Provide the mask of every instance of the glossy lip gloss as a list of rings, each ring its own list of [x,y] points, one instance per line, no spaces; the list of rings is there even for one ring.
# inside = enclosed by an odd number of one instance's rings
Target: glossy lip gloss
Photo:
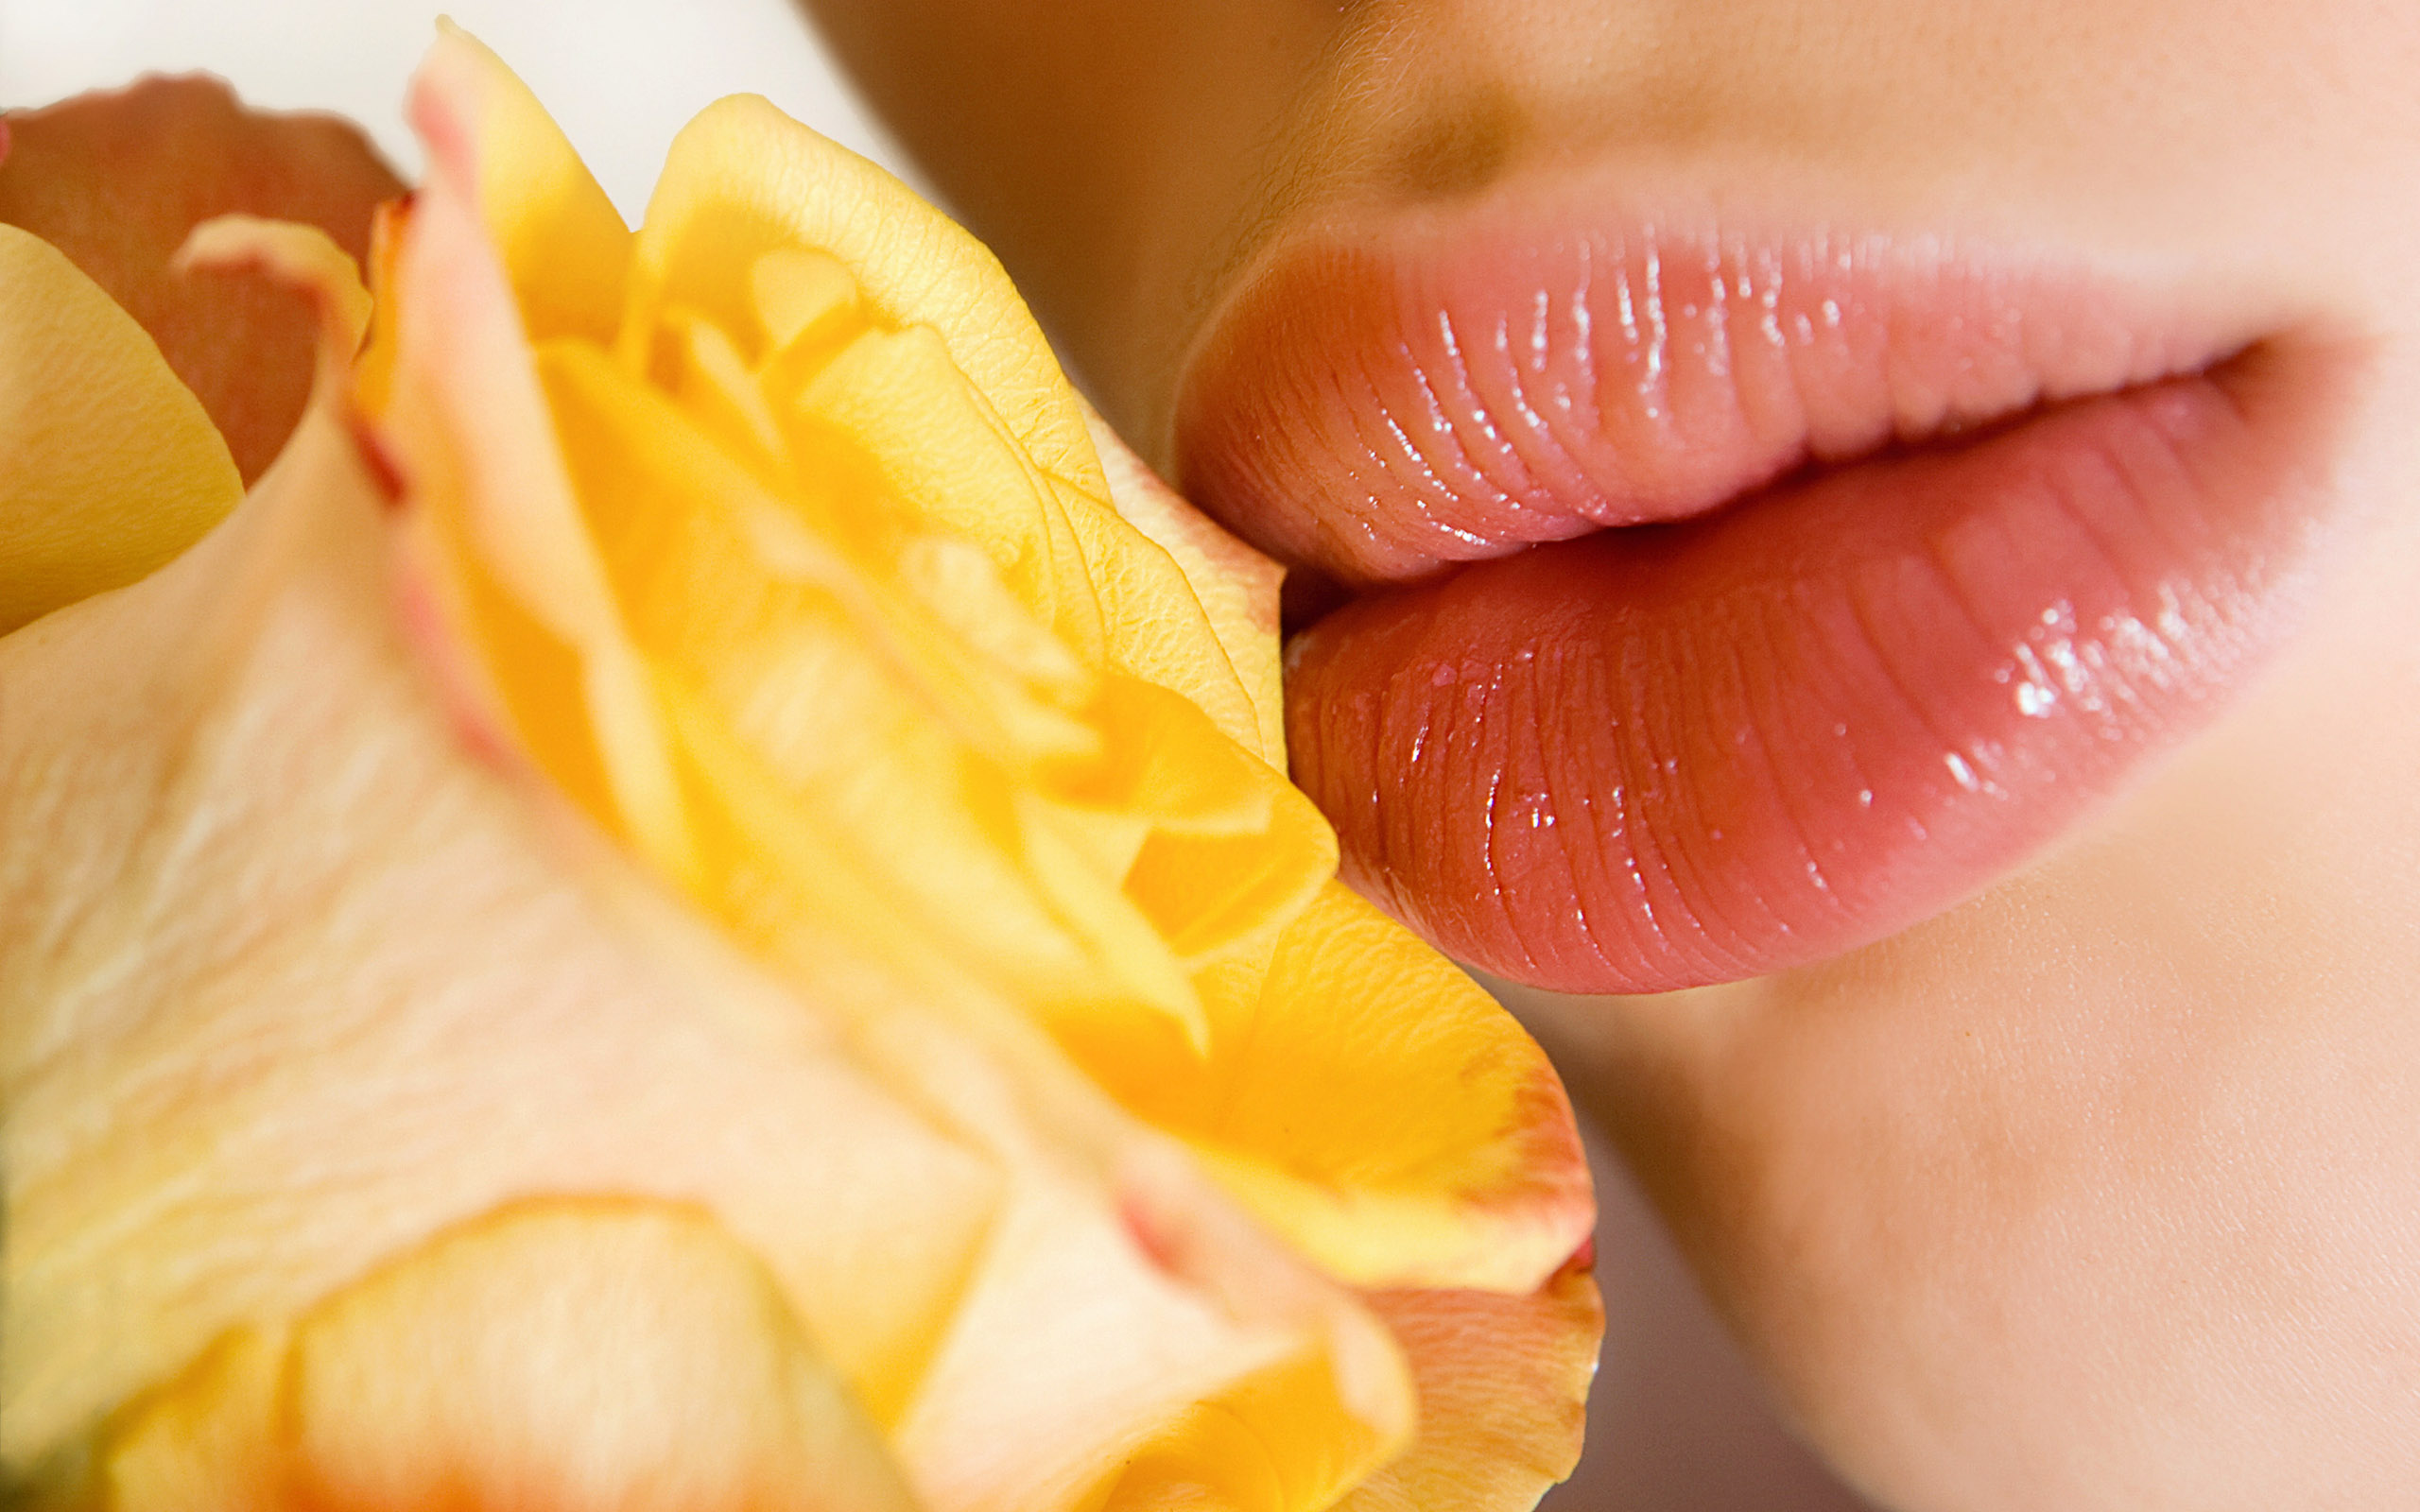
[[[1227,310],[1193,366],[1179,406],[1182,474],[1199,500],[1262,542],[1360,590],[1289,646],[1288,730],[1296,773],[1341,832],[1348,877],[1453,952],[1491,970],[1565,991],[1650,991],[1749,976],[1837,954],[1929,916],[2003,873],[2205,718],[2289,628],[2332,496],[2325,436],[2342,363],[2244,330],[2144,284],[1920,239],[1671,234],[1599,220],[1582,230],[1502,218],[1440,232],[1311,241],[1281,253]]]

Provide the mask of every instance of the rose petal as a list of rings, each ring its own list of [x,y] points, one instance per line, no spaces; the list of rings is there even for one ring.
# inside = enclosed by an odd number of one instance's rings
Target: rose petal
[[[1515,1297],[1474,1292],[1421,1291],[1380,1293],[1370,1299],[1411,1357],[1420,1398],[1420,1435],[1410,1451],[1345,1498],[1336,1512],[1529,1512],[1547,1487],[1569,1476],[1582,1452],[1587,1395],[1596,1368],[1604,1314],[1596,1283],[1583,1267],[1568,1266],[1534,1294]]]
[[[1118,515],[1079,398],[1004,271],[982,246],[886,172],[828,142],[758,98],[742,95],[710,106],[676,138],[635,246],[624,333],[652,329],[666,311],[690,308],[729,332],[761,328],[759,266],[768,255],[820,248],[855,280],[871,340],[802,405],[856,434],[904,496],[936,508],[959,508],[953,496],[979,484],[980,517],[1014,543],[1032,606],[1077,651],[1187,696],[1249,748],[1262,747],[1262,715],[1173,556]],[[928,376],[945,360],[964,399],[935,414],[928,383],[904,383],[901,370],[913,365]],[[918,399],[904,410],[890,398],[905,390]],[[1003,448],[1012,455],[1005,472],[994,466]]]
[[[172,262],[175,272],[256,272],[308,299],[316,314],[315,385],[326,392],[345,381],[370,322],[372,301],[361,280],[360,265],[319,227],[233,214],[197,225]]]
[[[532,1195],[596,1194],[693,1203],[759,1258],[934,1512],[1076,1504],[1206,1400],[1289,1425],[1344,1474],[1373,1469],[1409,1437],[1411,1400],[1392,1343],[1353,1299],[1274,1247],[1102,1100],[1007,1007],[901,986],[836,936],[777,985],[580,823],[523,766],[499,767],[458,741],[395,605],[394,516],[330,405],[225,530],[136,589],[72,608],[39,637],[0,640],[0,822],[14,842],[0,857],[0,1095],[11,1217],[0,1378],[0,1466],[58,1465],[117,1400],[178,1372],[245,1319],[298,1318],[363,1274],[442,1231]]]
[[[1594,1209],[1585,1160],[1559,1081],[1535,1041],[1464,974],[1340,884],[1331,883],[1285,934],[1265,974],[1239,968],[1205,973],[1201,985],[1211,1031],[1207,1057],[1197,1058],[1167,1033],[1131,1020],[1091,1022],[1068,1041],[1082,1065],[1140,1116],[1190,1141],[1221,1180],[1265,1220],[1337,1274],[1361,1285],[1477,1288],[1527,1293],[1564,1264],[1590,1230]]]
[[[902,962],[940,954],[1009,985],[1130,1107],[1192,1141],[1266,1219],[1355,1282],[1529,1289],[1552,1273],[1587,1231],[1585,1167],[1552,1071],[1517,1025],[1441,959],[1331,885],[1327,831],[1268,767],[1247,781],[1261,719],[1173,558],[1043,459],[1087,463],[1053,428],[1083,415],[995,266],[957,230],[886,177],[753,100],[714,106],[678,139],[633,253],[622,343],[611,358],[591,341],[545,343],[538,360],[579,500],[670,716],[700,849],[690,884],[711,911],[774,960],[803,962],[817,947],[794,921],[856,919],[852,933]],[[912,691],[832,599],[878,593],[888,562],[777,537],[786,511],[820,508],[758,480],[836,448],[865,471],[831,491],[892,501],[875,522],[806,520],[836,541],[855,531],[938,529],[991,544],[998,575],[1071,648],[1112,663],[1094,720],[1114,751],[1181,750],[1167,764],[1115,762],[1044,798],[1030,775],[990,765],[1014,740],[954,734],[931,713],[987,679],[932,671]],[[1211,667],[1233,705],[1226,719],[1172,717]],[[740,374],[792,372],[796,388],[760,411]],[[440,67],[424,87],[424,116],[444,105],[453,73]],[[496,658],[505,677],[548,682],[543,664]],[[1275,930],[1311,894],[1320,897],[1267,961]],[[1268,822],[1244,842],[1243,799],[1267,804]],[[462,425],[492,423],[508,406],[482,403]],[[926,949],[900,934],[904,919],[925,920]],[[1219,1002],[1206,1022],[1192,1003],[1195,988]]]
[[[435,154],[447,159],[479,209],[532,341],[577,335],[610,343],[621,312],[631,239],[617,212],[553,120],[515,75],[490,49],[449,21],[440,20],[440,40],[415,81],[411,121]]]
[[[1284,568],[1229,533],[1162,481],[1098,415],[1087,409],[1087,419],[1116,509],[1124,519],[1169,553],[1191,586],[1251,702],[1258,734],[1256,744],[1236,729],[1228,730],[1282,772],[1287,769],[1281,682],[1280,596]]]
[[[492,249],[479,203],[483,172],[551,186],[572,220],[593,181],[557,170],[551,123],[542,131],[518,106],[527,92],[467,37],[443,29],[430,67],[414,88],[413,115],[429,139],[430,171],[400,242],[387,296],[395,312],[395,352],[380,377],[382,423],[415,473],[419,521],[438,537],[431,554],[458,567],[434,580],[456,622],[498,654],[468,661],[531,668],[533,676],[484,688],[535,760],[591,812],[678,879],[695,873],[696,846],[648,681],[563,470],[507,270]],[[538,167],[494,168],[477,133],[493,119],[510,128],[509,141],[545,161]],[[532,247],[556,239],[541,200],[524,238]],[[600,233],[622,238],[618,219]]]
[[[823,249],[851,273],[874,318],[894,330],[927,325],[941,334],[951,358],[1046,474],[1103,492],[1098,461],[1072,389],[1012,284],[988,250],[890,174],[822,138],[754,96],[739,96],[711,106],[677,136],[648,210],[634,262],[631,298],[644,308],[689,304],[730,331],[748,329],[752,268],[759,255],[776,245]]]
[[[241,1330],[174,1385],[126,1416],[102,1451],[114,1512],[278,1511],[423,1512],[440,1491],[454,1504],[573,1512],[909,1512],[915,1506],[878,1433],[793,1317],[773,1277],[706,1216],[670,1205],[586,1200],[523,1203],[453,1229],[320,1302],[276,1339]]]
[[[660,669],[656,689],[668,707],[700,841],[691,885],[702,904],[764,951],[787,954],[777,927],[789,919],[854,919],[867,946],[885,939],[902,961],[940,953],[1047,996],[1122,995],[1121,986],[1157,987],[1150,1001],[1180,1018],[1194,1012],[1181,965],[1109,879],[1043,850],[1003,847],[998,834],[1018,829],[1016,790],[1005,780],[983,781],[985,756],[1013,743],[952,729],[908,680],[890,674],[885,649],[842,607],[880,587],[809,536],[768,542],[786,512],[656,395],[589,349],[564,344],[541,358],[557,428],[606,564],[630,610],[634,643]],[[922,608],[908,604],[883,617],[886,627],[912,637]],[[1089,881],[1098,896],[1079,902],[1049,885]],[[505,662],[498,675],[517,682],[544,674]]]
[[[316,318],[305,301],[277,284],[227,273],[182,278],[170,263],[194,225],[234,212],[320,226],[358,263],[367,253],[373,209],[404,189],[356,129],[333,117],[250,112],[215,78],[158,78],[8,117],[11,146],[0,164],[0,222],[22,227],[56,246],[139,322],[218,427],[246,487],[265,472],[293,432],[312,382]]]
[[[290,1469],[279,1433],[277,1399],[288,1360],[285,1331],[240,1327],[228,1332],[177,1378],[125,1405],[99,1436],[98,1456],[109,1512],[279,1512]]]
[[[99,592],[137,580],[177,556],[226,515],[241,496],[242,485],[209,418],[134,321],[59,250],[23,230],[0,224],[0,634]]]
[[[1199,706],[1172,691],[1131,676],[1111,678],[1097,706],[1097,721],[1108,737],[1111,757],[1088,775],[1085,784],[1058,789],[1059,795],[1149,819],[1150,832],[1123,872],[1123,888],[1189,971],[1272,947],[1280,932],[1306,907],[1336,870],[1336,837],[1314,805],[1248,747],[1218,729]]]

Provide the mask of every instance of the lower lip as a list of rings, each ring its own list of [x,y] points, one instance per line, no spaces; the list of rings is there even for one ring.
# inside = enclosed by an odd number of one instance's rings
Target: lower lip
[[[2330,369],[2323,360],[2257,348],[2208,372],[2056,407],[1997,433],[1777,487],[1712,516],[1545,545],[1352,603],[1322,619],[1289,646],[1288,731],[1296,775],[1340,830],[1349,879],[1457,954],[1495,971],[1559,990],[1639,993],[1736,979],[1824,958],[1889,935],[1960,900],[2022,860],[2214,712],[2290,628],[2329,492],[2316,444]]]

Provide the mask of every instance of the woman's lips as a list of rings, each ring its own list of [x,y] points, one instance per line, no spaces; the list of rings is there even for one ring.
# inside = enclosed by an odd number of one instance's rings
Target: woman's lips
[[[1180,407],[1182,472],[1196,497],[1288,558],[1365,589],[1289,647],[1288,731],[1297,776],[1340,829],[1348,878],[1451,951],[1495,971],[1565,991],[1650,991],[1738,978],[1837,954],[1933,914],[2014,865],[2211,711],[2282,631],[2325,494],[2319,445],[2332,363],[2262,344],[2221,358],[2226,330],[2105,284],[1871,243],[1408,238],[1387,258],[1326,247],[1279,262],[1226,314],[1193,370]]]

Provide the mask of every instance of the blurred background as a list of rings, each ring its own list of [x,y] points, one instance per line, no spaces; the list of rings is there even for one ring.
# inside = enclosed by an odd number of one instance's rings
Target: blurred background
[[[1591,1143],[1601,1205],[1597,1263],[1609,1314],[1604,1352],[1592,1400],[1589,1450],[1580,1475],[1547,1500],[1548,1512],[1858,1512],[1864,1507],[1778,1427],[1754,1382],[1685,1274],[1669,1243],[1601,1142]],[[444,10],[499,52],[546,103],[628,219],[638,219],[668,143],[692,113],[725,94],[759,93],[797,118],[915,181],[915,171],[855,98],[788,0],[454,0]],[[0,108],[30,107],[150,72],[209,71],[230,79],[254,107],[336,111],[364,125],[407,180],[418,175],[420,152],[400,120],[402,94],[439,10],[380,0],[0,0]]]

